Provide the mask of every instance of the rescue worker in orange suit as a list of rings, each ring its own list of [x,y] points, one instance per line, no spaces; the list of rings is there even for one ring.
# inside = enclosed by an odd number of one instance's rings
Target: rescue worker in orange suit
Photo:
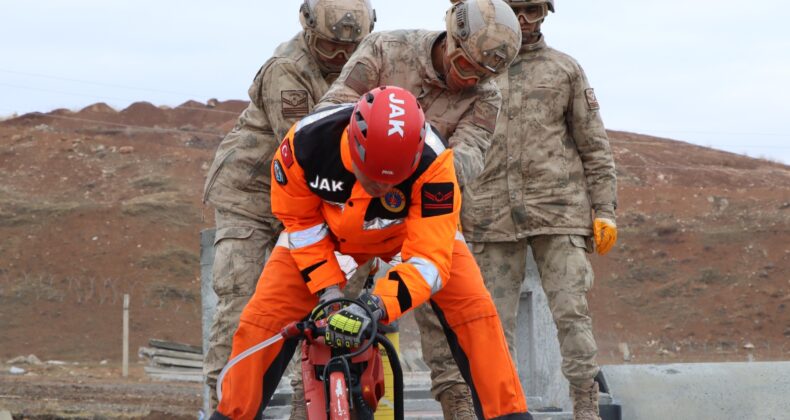
[[[386,86],[372,89],[355,104],[344,104],[321,109],[292,126],[272,160],[272,211],[286,227],[261,275],[255,294],[243,311],[233,341],[232,357],[279,333],[288,323],[305,318],[318,303],[340,297],[346,280],[335,256],[335,251],[354,257],[359,264],[378,256],[388,261],[400,253],[403,262],[392,267],[376,284],[372,293],[360,296],[377,319],[371,319],[360,307],[350,306],[328,315],[326,341],[335,346],[357,347],[367,324],[379,320],[388,324],[419,305],[430,302],[442,324],[455,359],[471,389],[478,419],[531,419],[519,379],[511,359],[495,307],[478,268],[458,228],[461,197],[453,163],[453,152],[428,123],[414,96],[404,89]],[[239,362],[230,369],[221,384],[223,397],[212,419],[260,419],[298,343],[294,340],[281,340]]]

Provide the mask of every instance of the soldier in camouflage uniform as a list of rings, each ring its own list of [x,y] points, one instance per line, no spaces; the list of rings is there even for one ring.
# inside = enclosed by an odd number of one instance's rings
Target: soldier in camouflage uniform
[[[415,95],[423,108],[427,119],[448,141],[454,152],[454,162],[460,186],[470,183],[481,171],[501,102],[499,90],[491,80],[492,76],[505,71],[520,46],[520,32],[515,15],[502,0],[464,0],[453,4],[446,17],[447,31],[403,30],[375,33],[366,38],[344,68],[340,76],[317,106],[357,101],[358,96],[377,86],[390,85],[403,87]],[[474,419],[470,392],[455,364],[436,315],[424,304],[414,311],[420,329],[424,359],[431,369],[433,396],[441,402],[445,419]]]
[[[492,146],[487,155],[485,168],[479,177],[465,189],[462,213],[462,225],[499,311],[511,353],[515,354],[515,334],[520,288],[525,275],[526,251],[531,246],[557,328],[563,362],[562,371],[570,383],[575,419],[598,419],[598,386],[593,379],[599,371],[595,358],[597,352],[586,296],[593,283],[593,272],[586,254],[592,252],[592,241],[600,255],[608,252],[616,240],[615,210],[616,206],[616,187],[615,168],[607,136],[599,114],[599,105],[582,69],[574,59],[547,46],[540,32],[541,23],[549,11],[554,11],[554,0],[506,0],[514,9],[521,25],[523,46],[517,58],[507,72],[495,80],[503,93],[503,105],[497,123]]]
[[[272,156],[288,129],[311,110],[316,102],[327,90],[362,39],[373,30],[375,16],[369,0],[304,0],[299,12],[303,31],[278,47],[271,58],[259,70],[249,90],[251,102],[239,118],[235,127],[219,145],[205,185],[204,201],[214,206],[216,228],[213,285],[219,300],[210,333],[209,346],[204,363],[206,382],[211,391],[211,407],[217,406],[215,387],[218,375],[230,355],[232,337],[238,326],[240,313],[254,292],[267,255],[282,228],[278,220],[270,213],[270,169]]]

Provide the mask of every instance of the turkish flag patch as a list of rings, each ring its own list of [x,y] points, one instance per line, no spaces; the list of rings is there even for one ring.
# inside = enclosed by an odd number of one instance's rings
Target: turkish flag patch
[[[286,168],[290,168],[294,162],[294,157],[290,147],[289,139],[286,137],[283,141],[279,147],[280,154],[283,162]]]
[[[450,182],[445,183],[427,183],[422,186],[421,213],[423,218],[448,214],[452,213],[454,208],[454,184]]]

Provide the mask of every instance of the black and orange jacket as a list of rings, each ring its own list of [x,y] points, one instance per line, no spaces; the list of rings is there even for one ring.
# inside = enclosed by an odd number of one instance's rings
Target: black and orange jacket
[[[335,251],[352,256],[359,264],[376,256],[388,260],[399,252],[404,262],[395,266],[383,278],[378,279],[374,293],[381,297],[388,313],[388,320],[392,321],[408,310],[424,302],[443,287],[449,277],[453,246],[456,238],[461,198],[453,164],[453,156],[445,141],[433,131],[429,131],[422,157],[414,174],[380,198],[368,195],[354,177],[346,130],[354,105],[346,104],[323,109],[306,117],[292,127],[279,147],[272,162],[272,211],[284,224],[291,253],[311,292],[315,293],[331,285],[344,285],[346,279],[335,256]]]

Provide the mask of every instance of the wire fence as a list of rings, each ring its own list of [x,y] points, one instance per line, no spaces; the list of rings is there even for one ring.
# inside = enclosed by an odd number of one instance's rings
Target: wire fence
[[[680,130],[654,130],[650,129],[643,132],[648,133],[687,134],[759,136],[768,137],[787,137],[788,141],[784,145],[736,144],[722,145],[731,148],[780,150],[783,151],[790,150],[790,134],[782,133],[739,132],[715,131]],[[200,96],[191,93],[92,81],[37,73],[23,72],[8,69],[0,68],[1,73],[83,84],[97,86],[192,97]],[[60,115],[52,115],[40,113],[30,113],[42,117],[116,126],[134,130],[143,131],[169,133],[187,133],[201,135],[221,136],[226,133],[145,126],[103,121]],[[680,170],[705,171],[713,170],[726,171],[740,170],[744,171],[755,170],[750,168],[719,167],[707,165],[703,166],[638,164],[616,165],[623,169],[646,168],[656,168]],[[38,87],[19,85],[0,82],[0,86],[22,89],[109,100],[123,101],[131,103],[137,102],[127,98],[85,94]],[[610,144],[625,145],[650,145],[667,147],[666,143],[661,141],[636,139],[628,140],[610,139]],[[230,116],[238,116],[239,112],[207,108],[201,108],[186,106],[179,106],[175,109],[214,113],[218,113]],[[784,164],[783,162],[761,156],[757,159]],[[683,142],[701,148],[712,147]]]

